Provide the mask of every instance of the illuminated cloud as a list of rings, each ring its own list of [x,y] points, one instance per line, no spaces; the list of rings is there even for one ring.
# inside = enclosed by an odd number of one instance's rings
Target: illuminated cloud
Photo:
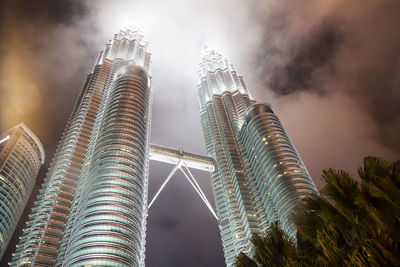
[[[3,11],[2,18],[7,31],[3,31],[2,51],[6,56],[1,58],[1,128],[6,129],[23,120],[38,134],[50,156],[53,151],[84,80],[94,63],[98,52],[114,33],[128,25],[140,28],[148,40],[152,54],[154,92],[152,142],[200,153],[205,151],[201,127],[196,89],[201,51],[205,45],[225,55],[244,79],[253,97],[259,101],[271,103],[287,130],[317,185],[321,186],[320,175],[322,170],[330,167],[343,168],[355,173],[364,155],[376,155],[391,159],[399,158],[400,154],[400,66],[400,30],[400,2],[396,0],[387,1],[305,0],[238,1],[218,0],[186,1],[182,0],[160,1],[153,0],[143,1],[14,1],[8,0],[9,10]],[[175,177],[164,191],[149,217],[148,266],[216,266],[223,261],[217,228],[205,208],[181,177]],[[17,106],[5,102],[6,96],[5,81],[17,77],[16,85],[30,84],[21,90],[31,90],[36,101],[29,114],[19,114]],[[152,171],[150,195],[154,193],[169,168],[156,164]],[[18,64],[19,72],[24,72],[24,78],[10,74],[3,68],[9,64]],[[209,176],[203,175],[200,181],[210,197]],[[18,33],[17,43],[10,43],[10,31]],[[194,264],[187,265],[187,258]]]

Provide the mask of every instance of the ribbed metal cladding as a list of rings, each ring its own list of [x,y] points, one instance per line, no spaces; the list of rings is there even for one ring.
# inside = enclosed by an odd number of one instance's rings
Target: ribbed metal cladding
[[[206,144],[207,154],[215,159],[216,165],[215,171],[211,173],[213,192],[219,221],[219,225],[224,253],[227,266],[234,266],[235,258],[240,251],[251,251],[250,237],[253,233],[261,233],[260,222],[257,216],[258,212],[251,185],[249,175],[246,171],[247,160],[243,150],[243,145],[240,138],[240,129],[244,112],[248,106],[252,103],[242,77],[238,76],[233,66],[219,54],[213,51],[208,51],[200,63],[200,83],[198,87],[199,92],[201,120]]]
[[[141,77],[147,81],[146,86],[149,86],[148,75],[150,75],[151,57],[147,50],[148,44],[141,32],[137,30],[127,29],[116,34],[99,54],[97,61],[87,79],[73,110],[50,167],[26,226],[15,251],[11,266],[63,266],[67,251],[71,252],[75,245],[70,239],[76,232],[75,227],[78,220],[83,215],[82,204],[91,209],[82,198],[86,196],[88,182],[93,182],[93,166],[94,152],[98,153],[100,136],[103,136],[108,124],[103,123],[106,114],[111,110],[116,114],[127,114],[128,118],[132,119],[129,112],[116,113],[115,109],[120,107],[119,103],[125,98],[136,97],[128,90],[128,95],[121,93],[118,99],[110,93],[117,92],[114,85],[115,75],[122,66],[131,65],[138,65],[146,75]],[[140,258],[143,266],[144,262],[145,227],[146,217],[141,215],[137,218],[141,221]],[[147,202],[147,184],[143,188],[141,205],[144,215]],[[147,173],[148,166],[144,166],[142,179],[147,183]],[[149,129],[149,119],[144,129]],[[116,173],[121,172],[115,167],[113,171]],[[147,107],[149,114],[152,110]],[[104,192],[100,191],[98,197]],[[109,127],[114,128],[113,123]]]
[[[200,83],[197,87],[200,101],[200,112],[207,154],[215,159],[216,168],[211,174],[211,180],[213,189],[226,265],[233,266],[237,255],[241,252],[252,254],[253,248],[250,239],[252,234],[264,234],[272,222],[280,221],[284,229],[291,237],[295,238],[295,230],[289,219],[291,213],[302,198],[316,189],[293,145],[275,114],[270,106],[257,104],[250,96],[242,77],[237,75],[235,68],[224,58],[214,51],[206,51],[200,66]],[[268,138],[269,145],[265,146]]]
[[[8,140],[0,144],[0,259],[6,249],[8,243],[12,235],[33,188],[35,184],[36,177],[41,166],[44,162],[44,151],[42,145],[37,137],[22,123],[6,132],[1,138],[8,136]]]
[[[254,174],[256,187],[264,207],[264,213],[268,222],[270,223],[277,219],[280,221],[281,225],[291,238],[295,238],[296,233],[295,228],[290,220],[290,216],[300,201],[309,194],[317,191],[315,186],[294,146],[279,119],[274,113],[273,109],[269,105],[263,104],[254,104],[247,109],[245,116],[245,124],[243,125],[241,134],[245,143],[246,151],[249,157],[251,168]]]
[[[140,66],[129,65],[122,68],[118,73],[112,87],[101,125],[89,171],[86,186],[82,194],[81,203],[78,209],[73,230],[69,241],[72,245],[66,250],[66,256],[63,266],[82,266],[88,264],[103,266],[139,266],[142,261],[143,239],[143,222],[146,215],[144,205],[147,201],[147,175],[148,147],[149,103],[150,99],[149,80],[147,74]]]
[[[104,88],[111,69],[111,62],[106,62],[101,66],[96,66],[91,74],[88,76],[71,115],[53,158],[48,172],[31,213],[28,221],[13,256],[13,260],[8,264],[11,266],[53,266],[57,257],[59,247],[70,211],[76,187],[86,154],[90,138],[92,134],[95,119],[103,96]]]

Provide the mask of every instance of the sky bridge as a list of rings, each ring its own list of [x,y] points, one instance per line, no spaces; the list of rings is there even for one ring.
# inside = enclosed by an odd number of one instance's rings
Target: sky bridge
[[[213,159],[209,157],[187,152],[181,149],[175,149],[155,144],[151,144],[149,151],[149,159],[152,160],[167,163],[174,165],[173,169],[171,171],[168,175],[165,180],[148,205],[148,209],[152,206],[154,202],[165,186],[174,175],[178,169],[183,173],[185,177],[193,187],[199,196],[203,201],[214,217],[218,220],[218,217],[215,212],[213,208],[190,170],[190,168],[210,172],[214,171],[215,167],[215,164]]]

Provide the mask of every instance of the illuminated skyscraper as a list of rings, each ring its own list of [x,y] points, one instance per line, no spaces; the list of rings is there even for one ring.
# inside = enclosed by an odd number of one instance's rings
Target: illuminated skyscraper
[[[295,230],[288,217],[301,199],[316,190],[315,186],[279,119],[269,105],[256,103],[250,96],[242,77],[238,76],[233,66],[219,54],[213,51],[208,51],[202,59],[200,73],[200,83],[198,87],[200,102],[200,114],[208,155],[215,159],[216,167],[211,176],[224,253],[227,266],[233,266],[237,254],[242,251],[251,252],[250,236],[255,233],[259,234],[265,232],[269,225],[276,220],[280,221],[283,228],[290,237],[295,238]]]
[[[45,156],[42,145],[37,137],[22,122],[20,124],[4,133],[0,138],[0,258],[1,258],[13,233],[15,228],[22,213],[36,181],[36,177],[41,166],[44,162]]]
[[[201,119],[209,158],[178,150],[155,145],[150,149],[151,86],[150,55],[147,50],[148,45],[139,31],[126,30],[116,34],[99,55],[93,70],[88,76],[70,117],[20,241],[14,254],[10,266],[144,266],[146,219],[148,209],[174,173],[180,169],[219,223],[227,265],[232,266],[236,255],[241,251],[251,251],[250,238],[252,233],[263,233],[272,221],[279,220],[287,233],[294,238],[295,231],[288,217],[293,209],[302,198],[316,189],[282,125],[270,106],[256,103],[250,96],[243,80],[222,56],[212,51],[205,55],[201,64],[199,92],[201,107]],[[176,165],[147,207],[149,154],[154,159]],[[218,217],[188,168],[190,167],[211,171],[212,182]]]
[[[151,110],[150,105],[151,98],[150,55],[147,50],[148,45],[139,31],[126,30],[115,35],[100,54],[92,71],[87,78],[60,142],[22,237],[13,256],[12,266],[144,266],[145,225],[146,219],[148,174],[148,153]]]

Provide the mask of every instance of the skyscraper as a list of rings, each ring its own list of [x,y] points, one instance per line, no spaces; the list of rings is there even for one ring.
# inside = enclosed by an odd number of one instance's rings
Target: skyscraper
[[[44,163],[45,155],[42,144],[33,132],[25,124],[21,123],[9,130],[1,136],[0,147],[0,258],[1,258],[13,233],[16,226],[34,186],[40,166]]]
[[[289,219],[291,213],[302,198],[316,190],[315,186],[280,121],[273,110],[269,105],[256,103],[251,97],[243,80],[236,72],[235,68],[224,58],[214,51],[207,51],[200,65],[200,83],[198,87],[201,120],[206,144],[206,149],[209,156],[215,158],[216,168],[211,174],[213,192],[219,220],[219,225],[226,262],[227,266],[233,266],[237,254],[242,251],[251,252],[250,238],[253,233],[259,234],[264,232],[272,222],[278,220],[286,232],[291,238],[295,238],[295,230]]]
[[[139,31],[127,30],[116,34],[99,55],[93,70],[88,76],[74,108],[55,154],[32,213],[10,264],[12,266],[69,266],[98,265],[117,266],[121,265],[142,266],[144,262],[145,229],[147,201],[148,171],[148,153],[151,110],[150,105],[151,98],[150,55],[147,50],[148,45]]]
[[[201,63],[199,93],[201,108],[201,120],[205,136],[207,153],[213,159],[156,145],[150,152],[151,85],[150,56],[147,50],[148,45],[139,31],[127,30],[116,34],[99,55],[92,72],[88,75],[68,122],[26,226],[10,265],[19,266],[144,266],[147,206],[149,153],[155,159],[175,164],[153,201],[177,169],[181,170],[219,223],[227,265],[232,266],[237,254],[242,251],[251,251],[250,238],[252,233],[263,233],[273,221],[279,220],[287,233],[294,239],[295,231],[289,219],[290,213],[302,198],[316,189],[286,132],[270,105],[256,103],[250,96],[243,80],[228,61],[213,51],[208,52]],[[212,182],[218,217],[189,170],[190,165],[211,171]]]

